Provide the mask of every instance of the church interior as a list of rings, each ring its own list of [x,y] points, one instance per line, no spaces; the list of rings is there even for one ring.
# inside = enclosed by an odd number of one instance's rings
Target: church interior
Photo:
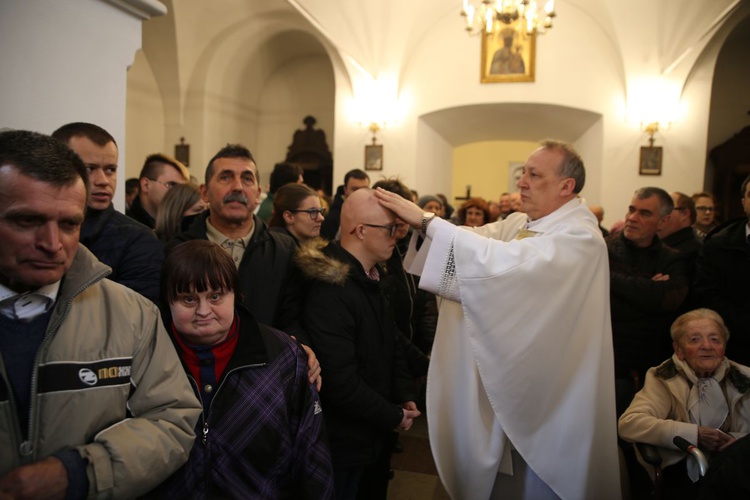
[[[582,197],[605,208],[605,227],[623,218],[634,190],[649,185],[686,193],[713,192],[724,218],[742,214],[738,187],[750,170],[750,0],[556,0],[554,23],[544,34],[511,36],[510,47],[522,56],[510,70],[494,69],[502,40],[468,30],[461,4],[481,5],[477,0],[96,0],[3,0],[0,4],[0,44],[4,71],[0,72],[0,128],[36,130],[48,134],[66,122],[94,122],[111,132],[119,146],[119,183],[138,175],[146,155],[159,151],[182,159],[198,182],[202,182],[208,160],[228,142],[248,146],[256,160],[264,189],[274,164],[286,160],[302,165],[307,182],[331,194],[351,168],[367,169],[372,181],[395,176],[420,194],[445,193],[455,206],[472,195],[498,201],[501,193],[516,191],[514,171],[543,138],[570,141],[586,162],[587,178]],[[403,442],[405,454],[394,456],[395,477],[389,498],[447,498],[433,466],[423,420]],[[124,191],[115,194],[115,208],[124,212]],[[642,156],[654,148],[659,148],[655,165]]]
[[[346,170],[365,167],[365,146],[382,145],[373,179],[396,176],[421,194],[445,193],[454,199],[473,195],[496,200],[502,192],[515,190],[512,171],[543,138],[558,138],[572,143],[585,159],[588,177],[583,197],[606,208],[605,225],[622,218],[632,191],[647,184],[681,192],[714,191],[727,215],[739,209],[733,185],[748,173],[747,133],[750,105],[750,4],[744,0],[633,0],[557,0],[553,27],[536,37],[531,80],[481,81],[483,35],[468,34],[460,0],[372,0],[349,2],[342,0],[77,0],[70,2],[3,2],[0,16],[3,57],[2,127],[50,132],[63,123],[80,120],[96,123],[111,131],[120,145],[120,180],[137,176],[146,155],[157,151],[174,154],[176,145],[188,145],[190,173],[201,180],[208,160],[223,144],[240,142],[250,148],[257,160],[263,186],[274,164],[287,158],[295,131],[305,131],[304,117],[315,117],[314,130],[324,132],[330,159],[308,159],[305,169],[328,168],[327,175],[313,174],[329,191],[341,183]],[[663,148],[658,174],[640,164],[641,148],[650,145]],[[723,155],[711,155],[720,146],[739,148]],[[123,192],[116,193],[115,207],[124,208]],[[645,126],[659,124],[652,137]]]

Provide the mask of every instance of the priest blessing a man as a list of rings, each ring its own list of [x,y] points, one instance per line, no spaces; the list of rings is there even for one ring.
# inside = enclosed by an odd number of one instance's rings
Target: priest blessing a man
[[[451,497],[469,500],[504,499],[619,499],[621,495],[618,468],[607,250],[596,219],[579,194],[585,183],[585,169],[580,157],[569,144],[547,140],[527,158],[518,184],[523,208],[501,221],[475,228],[457,227],[384,190],[375,191],[382,204],[416,230],[405,263],[413,274],[421,274],[420,287],[448,299],[442,302],[429,371],[426,404],[432,450],[440,477]],[[425,238],[418,250],[416,241]]]

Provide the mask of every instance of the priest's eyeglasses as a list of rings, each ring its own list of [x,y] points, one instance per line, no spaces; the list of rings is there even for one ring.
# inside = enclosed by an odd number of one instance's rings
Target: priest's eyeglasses
[[[325,216],[326,210],[325,208],[311,208],[309,209],[303,209],[289,210],[289,212],[296,213],[304,212],[308,214],[311,220],[316,220],[320,216]]]

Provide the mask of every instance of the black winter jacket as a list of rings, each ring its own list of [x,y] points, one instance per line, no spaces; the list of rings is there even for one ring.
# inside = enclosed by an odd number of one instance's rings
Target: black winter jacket
[[[750,364],[750,287],[750,247],[747,242],[745,234],[747,219],[743,218],[709,235],[705,242],[699,258],[695,289],[695,295],[698,305],[715,310],[722,316],[730,332],[730,340],[727,345],[727,356],[738,363],[746,365]]]
[[[366,465],[374,462],[378,456],[386,436],[400,424],[403,415],[400,404],[414,399],[414,385],[401,352],[395,340],[396,331],[392,313],[381,291],[380,283],[369,279],[359,261],[336,243],[330,243],[322,249],[320,239],[301,246],[296,262],[311,281],[303,310],[303,325],[309,336],[325,375],[321,395],[334,465]]]
[[[666,246],[656,237],[651,245],[645,248],[637,247],[619,232],[606,238],[609,257],[610,275],[610,296],[616,378],[627,378],[631,370],[638,372],[642,381],[648,368],[657,365],[664,357],[664,350],[671,344],[669,329],[688,293],[688,282],[685,258],[675,250]],[[669,281],[654,281],[652,277],[660,273],[669,275]]]
[[[80,241],[86,247],[102,262],[112,268],[112,273],[108,278],[137,292],[156,303],[159,297],[160,276],[164,253],[162,245],[150,229],[129,217],[119,212],[111,205],[103,211],[87,209],[86,216],[81,228]]]

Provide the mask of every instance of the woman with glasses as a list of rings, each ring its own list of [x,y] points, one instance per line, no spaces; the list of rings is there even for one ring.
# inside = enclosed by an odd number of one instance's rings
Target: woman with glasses
[[[695,203],[696,209],[696,219],[693,225],[696,231],[696,234],[701,241],[705,240],[706,235],[712,230],[718,226],[716,219],[716,210],[714,198],[712,194],[705,192],[693,194],[692,198]]]
[[[317,193],[309,187],[303,184],[288,184],[279,188],[275,193],[273,203],[274,209],[269,224],[273,231],[285,232],[294,238],[297,243],[303,242],[320,236],[320,228],[324,219],[325,211],[322,207],[320,199]]]

